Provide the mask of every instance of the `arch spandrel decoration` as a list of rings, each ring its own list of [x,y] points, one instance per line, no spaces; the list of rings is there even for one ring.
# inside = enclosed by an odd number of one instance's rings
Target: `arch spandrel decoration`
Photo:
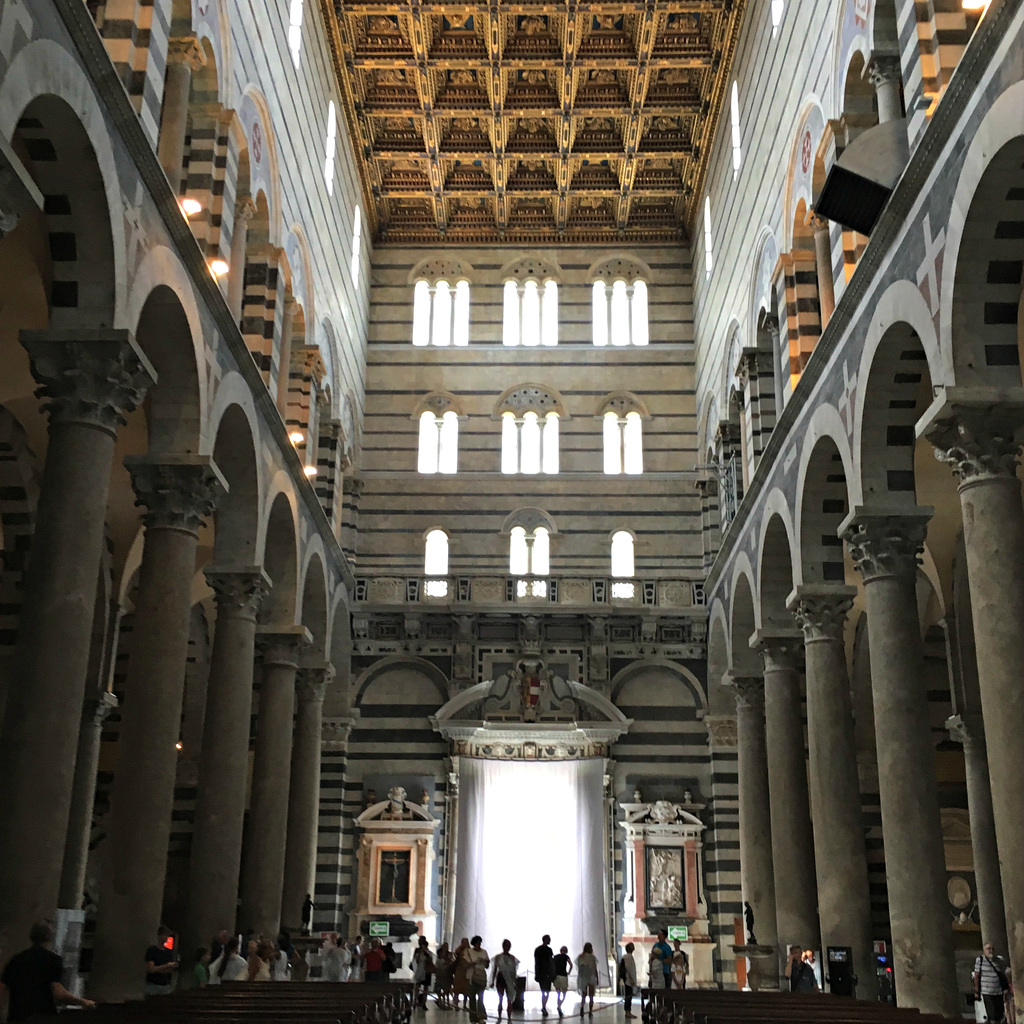
[[[631,257],[619,256],[606,259],[591,268],[587,276],[588,283],[592,283],[598,280],[603,280],[609,284],[617,280],[622,280],[628,283],[641,279],[647,282],[651,281],[652,274],[649,266],[641,261]]]
[[[502,268],[501,281],[513,280],[519,283],[532,279],[541,282],[553,280],[557,283],[561,283],[561,270],[553,261],[536,256],[525,256]]]
[[[451,744],[451,754],[502,760],[569,760],[609,756],[610,746],[633,725],[606,697],[582,683],[569,681],[549,671],[542,659],[528,656],[517,660],[512,670],[496,679],[473,686],[454,697],[431,718],[431,723]]]
[[[410,284],[424,279],[432,284],[443,279],[453,285],[462,279],[472,284],[473,267],[465,261],[457,259],[442,257],[437,257],[425,261],[417,265],[410,276]]]
[[[509,390],[500,399],[495,410],[495,415],[498,419],[504,412],[509,411],[520,417],[531,410],[542,417],[550,412],[554,412],[564,419],[568,419],[561,397],[554,391],[540,385],[524,384]]]

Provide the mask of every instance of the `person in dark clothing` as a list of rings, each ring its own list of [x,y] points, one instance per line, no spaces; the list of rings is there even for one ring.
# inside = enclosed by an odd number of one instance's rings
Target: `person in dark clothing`
[[[307,893],[302,906],[301,917],[301,935],[306,936],[310,935],[312,916],[314,905],[310,893]]]
[[[548,1016],[547,1003],[555,975],[553,963],[554,952],[550,945],[551,939],[549,935],[543,935],[542,944],[535,948],[534,955],[535,967],[534,971],[535,979],[541,992],[542,1008],[542,1016]]]
[[[161,926],[157,933],[157,943],[147,949],[144,957],[146,965],[145,990],[146,995],[168,995],[173,989],[173,972],[178,969],[179,963],[172,944],[167,945],[172,934],[168,928]]]
[[[816,975],[813,968],[803,960],[803,949],[798,945],[791,945],[784,973],[789,980],[791,992],[810,993],[819,991]]]
[[[96,1005],[93,1001],[76,996],[62,985],[63,965],[61,957],[48,948],[53,940],[53,930],[47,923],[33,924],[30,934],[31,947],[11,958],[0,977],[0,1006],[6,993],[8,1000],[8,1020],[12,1022],[23,1021],[37,1015],[57,1015],[57,1004],[72,1004],[94,1010]]]

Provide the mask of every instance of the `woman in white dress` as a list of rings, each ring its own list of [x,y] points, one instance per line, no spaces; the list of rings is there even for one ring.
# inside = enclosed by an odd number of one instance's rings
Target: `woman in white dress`
[[[337,933],[331,933],[324,939],[321,949],[321,961],[323,969],[323,981],[336,983],[342,980],[341,974],[342,968],[340,950],[340,939]]]
[[[495,956],[492,967],[491,985],[496,988],[498,996],[498,1008],[497,1017],[501,1019],[503,999],[507,994],[508,1016],[510,1021],[513,1005],[516,998],[519,960],[510,953],[511,945],[510,940],[504,939],[502,945],[502,952]]]
[[[597,986],[597,959],[593,952],[592,943],[586,942],[576,961],[577,979],[578,990],[581,998],[580,1009],[580,1017],[584,1015],[584,1006],[589,996],[589,1016],[593,1016],[593,1007],[595,991]]]
[[[226,982],[231,982],[245,979],[248,968],[247,961],[238,954],[239,946],[237,936],[228,940],[224,950],[219,957],[210,964],[210,970],[209,985],[216,985]]]

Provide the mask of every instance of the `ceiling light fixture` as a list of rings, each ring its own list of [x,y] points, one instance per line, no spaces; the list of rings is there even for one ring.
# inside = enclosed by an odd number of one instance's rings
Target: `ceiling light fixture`
[[[217,258],[210,261],[209,268],[212,276],[217,279],[229,272],[229,265],[225,260]]]

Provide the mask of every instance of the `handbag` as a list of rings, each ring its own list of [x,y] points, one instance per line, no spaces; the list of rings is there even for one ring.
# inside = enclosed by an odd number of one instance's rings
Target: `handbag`
[[[974,1001],[975,1020],[976,1024],[985,1024],[988,1020],[984,1000],[979,998]]]
[[[471,972],[470,980],[472,985],[485,988],[487,985],[487,971],[485,966],[481,963],[474,963]]]

